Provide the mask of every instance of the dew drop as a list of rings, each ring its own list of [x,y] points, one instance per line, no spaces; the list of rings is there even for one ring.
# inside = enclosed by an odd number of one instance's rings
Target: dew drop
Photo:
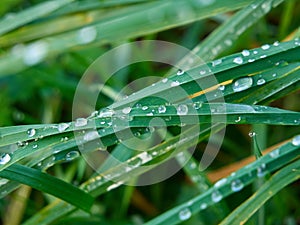
[[[214,187],[218,188],[224,185],[225,183],[226,185],[227,180],[228,179],[224,178],[219,180],[214,184]]]
[[[249,132],[248,136],[249,134],[249,137],[253,138],[252,137],[256,136],[256,133],[254,132]]]
[[[212,61],[212,66],[214,67],[222,63],[222,59],[219,59]]]
[[[129,114],[131,111],[131,107],[124,107],[126,108],[122,109],[122,112],[125,114]]]
[[[227,46],[231,46],[232,45],[232,41],[229,39],[225,40],[224,42]]]
[[[71,124],[65,123],[62,123],[58,124],[57,128],[60,133],[65,131],[70,125]]]
[[[207,204],[206,203],[202,203],[200,206],[200,209],[203,210],[207,208]]]
[[[27,133],[28,137],[32,137],[36,134],[36,130],[33,128],[31,128],[27,130]]]
[[[175,87],[180,85],[180,82],[178,81],[172,81],[171,83],[171,87]]]
[[[142,110],[144,110],[144,111],[148,109],[148,106],[144,106],[143,105]]]
[[[272,44],[275,46],[279,46],[279,41],[276,41]]]
[[[25,47],[23,54],[23,62],[27,65],[34,65],[40,62],[44,59],[47,54],[48,49],[48,45],[46,42],[42,41],[37,41],[37,42],[30,44],[29,45]]]
[[[135,158],[129,162],[128,161],[128,165],[134,168],[139,167],[142,163],[142,159],[139,157],[137,157]]]
[[[241,121],[241,117],[239,115],[236,120],[235,118],[235,122],[237,123]]]
[[[192,215],[191,211],[187,208],[182,209],[179,213],[179,219],[182,221],[188,220],[191,216]]]
[[[262,177],[265,176],[267,171],[266,170],[266,164],[264,163],[260,165],[257,169],[257,175],[258,177]]]
[[[200,75],[203,75],[207,72],[205,70],[201,70],[200,73]]]
[[[10,161],[11,160],[11,156],[7,153],[0,153],[0,165],[4,165]]]
[[[243,189],[244,185],[240,179],[235,179],[237,180],[233,180],[231,183],[231,189],[233,192],[237,192]]]
[[[238,92],[243,91],[251,87],[253,83],[253,79],[250,77],[242,77],[244,78],[240,78],[235,81],[232,86],[234,92]]]
[[[74,125],[76,127],[81,127],[87,125],[88,120],[85,118],[77,118]]]
[[[114,110],[107,108],[103,109],[100,111],[98,118],[99,116],[99,118],[112,117],[114,114]]]
[[[292,140],[292,144],[295,146],[300,146],[300,135],[296,135]]]
[[[34,149],[36,149],[38,146],[39,145],[35,144],[31,147]]]
[[[243,57],[244,55],[245,57],[250,55],[250,51],[248,50],[243,50],[242,53]]]
[[[266,50],[270,48],[270,45],[266,44],[261,46],[262,50]]]
[[[80,44],[86,44],[91,42],[95,40],[97,35],[97,31],[94,27],[90,26],[89,27],[85,27],[79,30],[77,35],[77,39]]]
[[[218,88],[218,90],[223,91],[225,90],[225,86],[224,85],[220,85]]]
[[[166,107],[164,105],[160,105],[158,108],[158,113],[165,113],[166,111]]]
[[[217,203],[217,202],[221,201],[223,197],[221,193],[217,190],[213,191],[215,192],[212,192],[211,198],[213,202]]]
[[[196,110],[200,109],[201,108],[203,103],[201,102],[194,102],[193,104],[193,108]]]
[[[168,80],[168,78],[164,78],[163,80],[162,78],[162,83],[166,83]]]
[[[182,104],[181,104],[177,106],[177,115],[187,115],[188,111],[188,107],[186,105]]]
[[[71,151],[67,153],[65,157],[65,160],[68,161],[74,160],[76,158],[81,154],[77,151]]]
[[[237,64],[242,64],[243,62],[243,61],[242,57],[238,57],[234,58],[233,62]]]
[[[276,149],[272,151],[269,153],[269,154],[271,158],[277,158],[280,154],[280,149]]]
[[[184,74],[184,71],[180,69],[179,70],[178,68],[177,75],[181,75]]]
[[[85,133],[83,138],[85,141],[89,141],[94,140],[100,137],[99,136],[99,135],[97,131],[90,131],[86,133]]]
[[[257,80],[257,85],[262,85],[266,83],[265,79],[262,78]]]
[[[250,63],[255,61],[255,59],[249,59],[248,62]]]

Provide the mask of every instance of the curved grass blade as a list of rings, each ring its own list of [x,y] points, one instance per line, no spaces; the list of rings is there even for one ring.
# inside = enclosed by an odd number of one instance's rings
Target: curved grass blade
[[[0,35],[1,35],[21,26],[27,23],[31,22],[44,16],[71,2],[73,0],[51,0],[53,1],[48,1],[32,7],[17,14],[12,17],[7,17],[1,20],[0,21]]]
[[[252,195],[249,199],[244,202],[237,208],[227,217],[219,225],[236,225],[245,224],[250,217],[273,196],[285,187],[291,183],[300,179],[300,160],[297,160],[281,169],[277,172],[267,181],[261,186],[257,192]]]
[[[43,173],[38,170],[23,166],[18,164],[14,164],[4,170],[0,172],[0,176],[7,179],[16,181],[30,186],[38,190],[48,193],[65,201],[77,207],[86,211],[89,211],[93,203],[93,197],[87,193],[72,185],[45,173]]]

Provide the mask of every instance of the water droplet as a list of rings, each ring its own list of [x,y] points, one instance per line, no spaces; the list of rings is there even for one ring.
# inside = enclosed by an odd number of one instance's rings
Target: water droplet
[[[257,169],[257,175],[258,177],[262,177],[265,176],[267,171],[266,170],[266,164],[264,163],[260,165]]]
[[[148,108],[148,106],[144,106],[143,105],[142,110],[147,110]]]
[[[242,53],[243,57],[244,55],[245,57],[250,55],[250,51],[248,50],[243,50]]]
[[[237,180],[233,180],[231,183],[231,190],[235,192],[237,192],[243,189],[244,185],[240,179],[235,179]]]
[[[186,115],[188,112],[188,107],[186,105],[182,104],[181,104],[177,106],[177,115]]]
[[[182,221],[188,220],[191,216],[192,215],[191,211],[187,208],[182,209],[179,213],[179,219]]]
[[[200,73],[200,75],[203,75],[207,72],[205,70],[201,70]]]
[[[181,75],[184,74],[184,71],[180,69],[179,70],[178,68],[177,75]]]
[[[171,83],[171,87],[175,87],[180,85],[180,82],[178,81],[172,81]]]
[[[279,46],[279,41],[276,41],[272,44],[275,46]]]
[[[262,50],[266,50],[270,48],[270,45],[266,44],[261,46]]]
[[[164,78],[163,80],[162,78],[162,83],[166,83],[168,80],[168,78]]]
[[[257,85],[262,85],[266,83],[266,81],[262,78],[257,80]]]
[[[0,165],[3,165],[7,163],[11,160],[11,156],[7,153],[0,153]]]
[[[202,203],[200,206],[200,209],[203,210],[207,208],[207,204],[206,203]]]
[[[142,159],[139,157],[137,157],[128,162],[128,165],[135,168],[140,166],[142,163]]]
[[[193,108],[197,110],[201,108],[203,103],[204,102],[201,102],[197,101],[199,102],[194,102],[193,104]]]
[[[31,147],[34,149],[36,149],[38,146],[39,145],[35,144]]]
[[[215,190],[214,192],[213,190],[211,197],[212,201],[216,203],[222,200],[223,197],[221,193],[217,190]]]
[[[94,27],[90,26],[89,27],[85,27],[79,30],[77,35],[77,39],[80,44],[86,44],[91,42],[95,40],[97,35],[97,31]]]
[[[196,169],[197,168],[197,164],[195,162],[191,162],[189,166],[191,170],[192,169]]]
[[[254,49],[253,54],[257,55],[255,54],[258,54],[258,52],[259,51],[255,50]]]
[[[218,88],[218,90],[223,91],[225,90],[225,86],[224,85],[220,85]]]
[[[36,130],[32,128],[31,128],[27,130],[28,137],[32,137],[36,134]]]
[[[253,79],[250,77],[242,77],[244,78],[240,78],[235,81],[232,86],[234,92],[238,92],[243,91],[251,87],[253,83]]]
[[[119,181],[119,182],[113,184],[108,187],[107,186],[107,191],[110,191],[118,187],[123,184],[123,181]]]
[[[241,121],[241,116],[238,116],[236,120],[234,121],[237,123]]]
[[[263,3],[261,7],[265,13],[269,12],[271,8],[271,2],[266,2],[264,3]]]
[[[107,108],[103,109],[100,111],[98,118],[99,116],[99,118],[112,117],[114,114],[114,110]]]
[[[253,138],[252,137],[256,136],[256,133],[254,132],[249,132],[248,136],[249,134],[249,137]]]
[[[81,154],[77,151],[71,151],[67,153],[65,157],[65,160],[68,161],[74,160],[76,158]]]
[[[219,59],[212,61],[212,65],[214,68],[217,64],[218,65],[222,63],[222,59]]]
[[[233,62],[237,64],[242,64],[243,62],[243,61],[242,57],[238,57],[234,58]]]
[[[30,44],[29,45],[25,47],[22,57],[23,57],[23,62],[27,65],[34,65],[40,62],[44,59],[47,54],[48,50],[48,45],[46,42],[42,41],[37,41],[37,42]]]
[[[158,107],[158,113],[165,113],[166,111],[166,107],[163,105],[162,105]]]
[[[250,63],[255,61],[255,59],[249,59],[248,62]]]
[[[229,39],[225,40],[224,42],[227,46],[231,46],[232,45],[232,41]]]
[[[278,149],[280,148],[276,149],[270,152],[269,154],[271,158],[277,158],[280,154],[280,149]]]
[[[59,132],[62,132],[66,130],[70,125],[69,123],[62,123],[58,124],[57,128]]]
[[[85,141],[89,141],[94,140],[100,137],[99,136],[99,135],[97,131],[90,131],[86,133],[85,133],[83,138]]]
[[[300,135],[295,136],[292,140],[292,144],[295,146],[300,146]]]
[[[131,107],[124,107],[126,108],[122,109],[122,112],[125,114],[129,114],[131,111]]]
[[[224,185],[225,183],[226,185],[227,180],[228,179],[224,178],[219,180],[214,184],[214,187],[218,188]]]
[[[62,137],[61,139],[61,143],[62,142],[68,141],[69,138],[67,137]]]
[[[85,118],[77,118],[74,125],[76,127],[81,127],[87,125],[88,120]]]

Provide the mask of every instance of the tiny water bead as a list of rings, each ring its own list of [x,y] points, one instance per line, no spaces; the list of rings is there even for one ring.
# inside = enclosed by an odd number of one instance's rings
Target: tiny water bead
[[[271,158],[275,158],[279,157],[280,153],[280,149],[278,149],[280,148],[276,149],[270,152],[269,154]]]
[[[132,110],[131,107],[124,107],[126,108],[122,109],[122,112],[125,114],[129,114],[131,111]]]
[[[242,65],[243,61],[242,57],[237,57],[233,59],[233,62],[240,65],[241,63]]]
[[[262,78],[257,80],[257,85],[262,85],[266,83],[265,79]]]
[[[34,65],[40,62],[44,59],[47,54],[48,50],[48,45],[46,42],[42,41],[37,41],[37,42],[30,44],[27,46],[25,48],[23,52],[23,62],[27,65],[32,66],[30,65]]]
[[[202,106],[203,102],[194,102],[193,104],[193,108],[196,110],[200,109]]]
[[[107,108],[104,109],[103,108],[100,112],[98,117],[101,118],[112,117],[114,114],[115,113],[114,110]]]
[[[214,192],[213,190],[211,197],[212,201],[216,203],[222,200],[223,197],[221,193],[217,190],[215,190]]]
[[[188,220],[192,215],[191,211],[187,208],[182,209],[179,213],[179,215],[178,215],[180,220],[183,221]]]
[[[254,132],[249,132],[248,136],[249,134],[249,137],[253,138],[252,137],[256,136],[256,133]]]
[[[95,27],[89,26],[91,27],[85,27],[79,30],[77,35],[77,39],[80,44],[86,44],[91,42],[95,40],[97,35],[97,29],[96,31]]]
[[[171,87],[175,87],[180,85],[180,82],[178,81],[172,81],[171,83]]]
[[[300,135],[295,136],[292,140],[292,144],[295,146],[300,146]]]
[[[233,91],[235,92],[239,92],[249,89],[253,84],[253,79],[250,77],[242,77],[244,78],[240,78],[235,81],[232,85]]]
[[[65,160],[68,161],[74,160],[76,158],[81,154],[77,151],[71,151],[67,153],[65,157]]]
[[[144,111],[148,109],[148,106],[143,106],[142,109]]]
[[[266,164],[264,163],[260,165],[257,169],[257,176],[260,177],[264,177],[265,176],[267,171],[266,168]]]
[[[237,180],[233,180],[231,183],[231,190],[235,192],[237,192],[243,189],[244,185],[242,181],[239,179],[235,179]]]
[[[36,149],[38,146],[39,145],[35,144],[31,147],[34,149]]]
[[[177,75],[181,75],[184,74],[184,71],[180,69],[179,70],[178,68]]]
[[[228,179],[224,178],[219,180],[214,184],[214,187],[218,188],[226,184],[227,180]]]
[[[177,115],[187,115],[188,111],[188,107],[186,105],[182,104],[181,104],[177,106]]]
[[[139,167],[142,163],[143,162],[141,158],[139,157],[137,157],[133,159],[129,162],[128,163],[129,166],[134,168]]]
[[[207,203],[203,203],[200,205],[200,209],[203,210],[207,208]]]
[[[164,78],[163,80],[162,78],[162,83],[166,83],[168,80],[168,78]]]
[[[219,59],[212,61],[212,66],[214,67],[222,63],[222,59]]]
[[[74,125],[76,127],[81,127],[87,125],[88,120],[85,118],[77,118]]]
[[[237,123],[241,121],[241,116],[238,116],[236,120],[235,118],[235,122]]]
[[[243,56],[245,57],[250,55],[250,51],[248,50],[243,50],[242,53]]]
[[[164,105],[160,105],[158,108],[158,113],[161,113],[159,114],[164,113],[166,112],[166,107]]]
[[[218,88],[218,90],[223,91],[225,90],[225,86],[224,85],[220,85]]]
[[[0,153],[0,165],[4,165],[10,161],[11,160],[11,156],[7,153]]]
[[[90,131],[86,133],[85,133],[83,138],[85,142],[86,141],[89,141],[94,140],[100,137],[97,131]]]
[[[59,124],[58,124],[57,128],[60,133],[63,132],[68,128],[69,128],[70,124],[68,123],[61,123]]]
[[[32,137],[36,134],[36,130],[33,128],[31,128],[27,130],[27,133],[28,137]]]

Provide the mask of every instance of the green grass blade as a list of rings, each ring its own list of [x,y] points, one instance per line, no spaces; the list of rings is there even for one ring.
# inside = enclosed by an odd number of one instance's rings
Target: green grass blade
[[[51,0],[53,1],[49,1],[45,2],[23,11],[12,17],[7,17],[1,20],[0,21],[0,35],[1,35],[19,27],[25,24],[33,21],[54,11],[67,4],[71,2],[73,0]]]
[[[0,176],[10,180],[13,180],[30,186],[38,190],[48,193],[69,203],[77,207],[86,211],[89,211],[93,203],[93,197],[87,193],[72,185],[47,174],[43,173],[38,170],[26,167],[18,164],[15,164],[11,166],[0,172]]]
[[[300,179],[300,160],[298,160],[281,169],[277,172],[267,181],[262,185],[256,193],[243,203],[219,224],[221,225],[234,225],[245,224],[248,219],[273,196],[285,187],[296,180]]]

